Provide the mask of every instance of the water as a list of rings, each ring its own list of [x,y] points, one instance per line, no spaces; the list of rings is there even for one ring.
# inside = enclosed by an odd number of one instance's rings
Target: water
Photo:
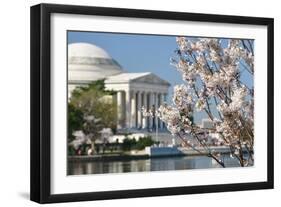
[[[98,161],[84,162],[86,161],[78,162],[68,162],[68,175],[94,174],[114,173],[135,172],[156,171],[179,170],[193,169],[216,168],[221,167],[213,159],[206,156],[186,156],[184,157],[172,157],[156,158],[136,160],[116,161]],[[229,155],[224,155],[223,157],[226,167],[239,167],[239,164],[237,160],[229,157]]]

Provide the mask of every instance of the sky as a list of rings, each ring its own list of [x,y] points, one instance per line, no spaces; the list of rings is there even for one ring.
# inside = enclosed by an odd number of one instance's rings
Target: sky
[[[184,83],[180,74],[175,67],[170,64],[170,58],[175,57],[174,51],[177,49],[176,36],[155,35],[135,34],[112,33],[96,32],[90,32],[68,31],[68,44],[72,43],[81,42],[92,43],[104,49],[114,59],[122,66],[125,71],[130,72],[151,72],[170,83],[171,85],[167,99],[167,103],[171,103],[172,94],[174,85]],[[207,118],[203,113],[196,113],[194,117],[195,118],[195,122],[200,123],[202,118]],[[252,84],[252,78],[242,74],[242,81]]]

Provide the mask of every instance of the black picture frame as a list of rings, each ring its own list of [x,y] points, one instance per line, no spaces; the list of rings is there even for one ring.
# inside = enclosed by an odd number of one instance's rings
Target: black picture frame
[[[144,10],[79,6],[66,5],[44,4],[40,4],[31,7],[31,35],[30,39],[31,55],[30,59],[31,65],[31,144],[30,159],[31,163],[30,176],[30,200],[40,203],[47,203],[112,199],[157,196],[203,193],[234,191],[264,189],[272,189],[274,186],[274,148],[273,144],[274,128],[274,73],[273,69],[274,63],[274,19],[268,18],[205,14]],[[268,115],[267,120],[268,129],[267,134],[267,181],[263,182],[256,182],[229,184],[179,187],[173,187],[114,191],[77,193],[71,194],[51,194],[50,189],[50,171],[51,167],[50,152],[51,143],[50,142],[51,119],[50,108],[51,93],[50,89],[51,85],[50,62],[50,35],[51,29],[50,16],[54,13],[59,13],[123,17],[144,18],[187,21],[214,23],[225,23],[255,25],[262,25],[267,26],[267,57],[268,61],[267,66],[268,79],[267,90],[268,95],[267,100],[268,107],[267,112]]]

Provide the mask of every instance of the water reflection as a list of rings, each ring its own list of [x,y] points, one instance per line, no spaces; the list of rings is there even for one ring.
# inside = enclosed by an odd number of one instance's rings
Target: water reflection
[[[174,157],[156,158],[136,160],[116,161],[108,161],[76,162],[68,162],[68,175],[94,174],[111,173],[135,172],[154,171],[180,170],[189,169],[220,168],[220,166],[212,159],[208,157],[204,156],[187,156],[183,157]],[[225,163],[227,167],[238,167],[239,165],[238,161],[229,157],[227,154],[223,158]]]

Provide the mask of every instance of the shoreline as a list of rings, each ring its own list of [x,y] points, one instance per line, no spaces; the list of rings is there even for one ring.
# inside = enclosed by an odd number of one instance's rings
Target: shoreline
[[[192,149],[182,148],[176,148],[178,149],[180,153],[175,154],[171,153],[163,154],[149,154],[145,153],[139,154],[126,154],[121,153],[109,154],[89,155],[81,155],[67,156],[67,160],[70,162],[79,162],[110,161],[123,161],[138,160],[145,159],[171,157],[175,157],[196,156],[205,156],[209,153],[206,153],[200,154]],[[229,148],[223,147],[210,148],[217,150],[219,153],[224,154],[229,154]]]

